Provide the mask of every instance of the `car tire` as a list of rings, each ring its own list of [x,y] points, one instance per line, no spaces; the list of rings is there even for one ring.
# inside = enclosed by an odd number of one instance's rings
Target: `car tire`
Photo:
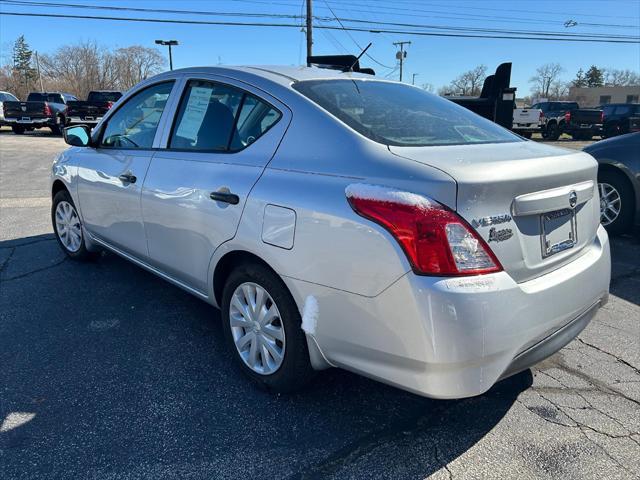
[[[633,224],[634,210],[634,195],[631,186],[623,174],[614,171],[606,170],[598,173],[599,194],[600,193],[601,222],[610,235],[617,235],[625,233],[631,230]],[[619,198],[619,208],[617,214],[614,215],[616,209],[608,210],[607,219],[603,211],[608,207],[603,202],[609,202],[612,208],[615,207],[615,198]]]
[[[258,263],[247,263],[239,266],[233,270],[227,279],[223,291],[221,304],[224,335],[235,362],[244,374],[248,376],[260,388],[275,392],[286,393],[298,390],[305,386],[312,377],[314,372],[310,363],[306,336],[301,327],[301,316],[293,297],[280,277],[267,267]],[[261,303],[272,312],[275,304],[277,314],[270,315],[271,323],[262,325],[267,316],[252,315],[251,305]],[[264,303],[259,301],[258,289],[262,288],[266,295]],[[281,353],[280,357],[271,354],[274,348]],[[254,347],[256,352],[253,356],[253,367],[251,352]],[[247,335],[253,340],[245,340]],[[262,308],[254,307],[262,312]],[[267,341],[271,349],[267,348]]]
[[[519,135],[527,139],[531,139],[532,137],[532,132],[521,132],[523,133],[519,133]]]
[[[604,127],[604,138],[611,138],[620,135],[620,126],[617,124],[609,124]]]
[[[25,127],[21,126],[17,126],[15,125],[11,127],[14,134],[21,135],[25,133]]]
[[[593,134],[589,132],[579,132],[571,135],[574,140],[587,141],[591,140],[593,138]]]
[[[51,216],[54,233],[59,245],[66,255],[74,260],[83,261],[89,260],[95,258],[96,254],[87,250],[81,221],[74,203],[69,192],[65,190],[61,190],[54,195],[51,210]]]
[[[555,141],[559,139],[561,132],[559,127],[557,123],[552,123],[547,126],[546,132],[547,134],[546,139],[551,141]]]
[[[56,119],[56,123],[50,127],[51,131],[53,135],[62,135],[62,132],[65,126],[65,120],[63,116],[57,116]]]

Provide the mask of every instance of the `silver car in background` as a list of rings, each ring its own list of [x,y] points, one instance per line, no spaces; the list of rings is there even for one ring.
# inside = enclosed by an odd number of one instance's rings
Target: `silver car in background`
[[[54,162],[51,188],[53,225],[61,247],[71,258],[86,259],[105,247],[221,309],[224,332],[239,368],[260,385],[276,391],[290,391],[304,384],[315,370],[340,367],[422,395],[439,398],[458,398],[482,394],[500,379],[525,369],[568,344],[588,323],[608,298],[610,263],[608,236],[600,224],[596,161],[584,152],[563,150],[525,140],[451,102],[414,87],[361,74],[306,67],[221,67],[178,70],[150,78],[127,93],[92,132],[81,126],[66,128],[65,138],[72,146]]]

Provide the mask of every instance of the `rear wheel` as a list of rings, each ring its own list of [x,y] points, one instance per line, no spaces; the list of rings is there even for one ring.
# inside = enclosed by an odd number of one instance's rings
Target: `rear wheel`
[[[92,258],[96,255],[87,250],[82,228],[82,224],[73,201],[69,193],[65,190],[61,190],[54,195],[51,212],[54,233],[60,246],[67,256],[75,260],[87,260]]]
[[[598,179],[598,183],[600,198],[600,203],[601,223],[607,230],[610,234],[615,235],[624,233],[630,230],[632,226],[634,212],[633,199],[633,193],[629,184],[622,174],[610,171],[599,172]]]
[[[19,135],[24,134],[25,130],[25,127],[17,125],[15,125],[11,127],[14,134],[18,134]]]
[[[549,123],[551,124],[547,125],[546,132],[546,139],[549,140],[554,141],[558,140],[561,134],[560,128],[559,127],[557,123]]]
[[[593,138],[593,134],[590,132],[578,132],[574,134],[572,134],[572,138],[576,140],[580,140],[585,141],[591,140]]]
[[[289,392],[297,390],[304,386],[313,375],[305,335],[301,328],[301,317],[294,300],[284,283],[276,274],[266,267],[257,263],[249,263],[237,267],[230,275],[225,284],[221,304],[224,333],[233,356],[241,370],[260,387],[277,392]]]
[[[64,117],[60,115],[56,117],[56,123],[52,126],[50,127],[52,134],[57,135],[61,135],[65,125],[65,121]]]
[[[610,138],[618,135],[621,133],[619,125],[615,124],[610,124],[605,126],[604,131],[604,137],[606,138]]]
[[[532,132],[522,132],[518,134],[527,139],[531,139],[532,136]]]

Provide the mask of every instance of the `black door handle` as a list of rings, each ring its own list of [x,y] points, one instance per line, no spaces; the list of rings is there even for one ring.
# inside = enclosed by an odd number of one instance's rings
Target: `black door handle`
[[[124,183],[134,183],[137,181],[137,177],[131,174],[121,174],[123,175],[119,175],[118,179]]]
[[[239,199],[238,195],[228,192],[221,192],[217,191],[210,194],[210,199],[221,202],[228,203],[233,205],[237,205],[239,203]]]

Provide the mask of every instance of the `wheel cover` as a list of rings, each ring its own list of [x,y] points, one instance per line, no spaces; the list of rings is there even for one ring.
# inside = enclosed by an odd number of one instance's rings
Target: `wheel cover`
[[[615,187],[607,183],[599,183],[600,203],[600,209],[601,223],[603,226],[607,226],[614,222],[619,217],[621,209],[621,198],[619,193]]]
[[[82,244],[82,233],[81,224],[77,213],[73,205],[66,201],[60,201],[56,207],[55,214],[56,231],[58,237],[64,248],[70,252],[74,253],[78,251]]]
[[[285,353],[285,332],[278,308],[269,293],[259,285],[249,281],[238,286],[232,295],[229,310],[229,320],[234,343],[239,354],[245,364],[253,371],[261,375],[269,375],[274,373],[281,367]]]

